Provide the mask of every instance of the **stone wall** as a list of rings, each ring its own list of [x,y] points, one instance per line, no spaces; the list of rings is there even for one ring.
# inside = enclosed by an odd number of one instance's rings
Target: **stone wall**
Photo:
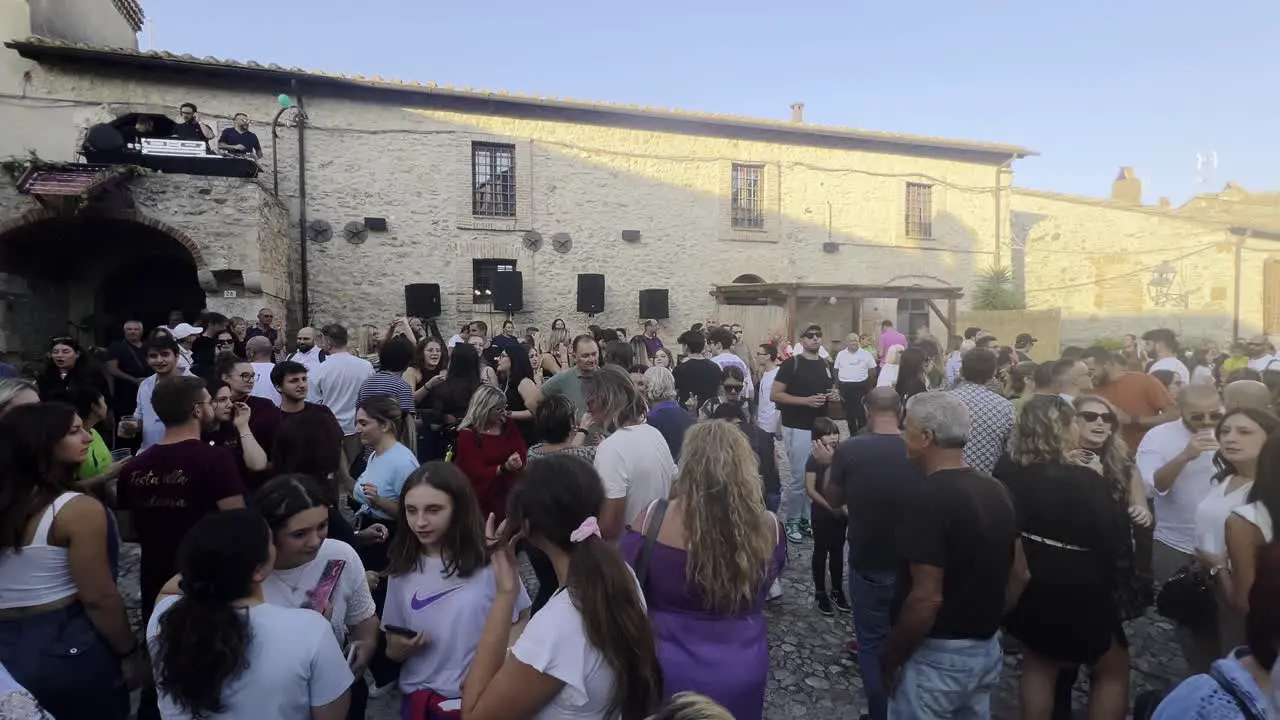
[[[524,310],[516,316],[517,324],[546,326],[554,316],[585,326],[587,318],[574,312],[577,273],[602,272],[607,276],[607,306],[598,323],[635,327],[640,288],[669,288],[672,318],[664,324],[667,335],[715,313],[710,289],[748,272],[770,281],[968,285],[976,270],[991,264],[996,250],[995,168],[989,166],[921,158],[556,122],[420,111],[327,98],[306,97],[308,218],[329,221],[336,232],[332,241],[309,244],[312,324],[338,320],[352,327],[374,320],[380,324],[404,310],[403,285],[416,282],[440,282],[446,295],[441,327],[452,328],[463,318],[502,319],[472,303],[472,259],[510,258],[524,274]],[[261,124],[275,113],[274,92],[168,85],[141,78],[121,79],[35,66],[28,86],[31,96],[77,100],[82,105],[44,110],[44,123],[65,123],[70,134],[91,116],[134,110],[169,112],[183,100],[198,102],[204,119],[220,129],[239,110],[251,114],[264,147],[264,185],[271,185],[270,130]],[[251,232],[236,201],[201,207],[225,191],[215,183],[206,197],[190,197],[191,187],[211,181],[193,179],[188,186],[170,184],[155,208],[209,247],[209,266],[251,270],[252,253],[236,240]],[[497,141],[516,145],[518,213],[512,221],[486,221],[471,217],[471,141]],[[299,283],[297,129],[283,127],[278,152],[280,188],[294,226],[264,231],[281,243],[259,242],[258,262],[290,261],[284,277],[296,293]],[[761,232],[733,231],[726,211],[733,162],[763,165],[766,226]],[[933,184],[933,239],[905,237],[905,182],[910,179]],[[389,231],[370,234],[364,244],[350,244],[341,236],[345,223],[366,217],[386,217]],[[545,245],[536,253],[524,249],[521,238],[527,229],[541,232]],[[555,233],[568,233],[573,249],[559,254],[550,242]],[[287,293],[262,279],[262,292],[281,299]],[[622,241],[623,230],[640,230],[639,242]],[[827,241],[836,243],[836,253],[822,251]]]
[[[1191,219],[1166,210],[1029,190],[1013,192],[1014,258],[1030,309],[1062,308],[1062,344],[1084,345],[1100,337],[1118,338],[1127,333],[1138,334],[1157,327],[1168,327],[1187,337],[1225,341],[1231,338],[1235,298],[1235,241],[1225,225]],[[1242,253],[1239,334],[1247,335],[1263,331],[1263,266],[1266,259],[1280,257],[1280,242],[1249,238]],[[1153,269],[1166,262],[1177,272],[1172,292],[1186,295],[1187,306],[1156,304],[1148,289]]]

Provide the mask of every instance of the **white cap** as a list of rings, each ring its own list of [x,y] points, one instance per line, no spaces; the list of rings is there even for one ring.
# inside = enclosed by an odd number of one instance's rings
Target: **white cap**
[[[171,333],[176,341],[181,341],[192,336],[198,335],[202,333],[204,329],[195,327],[187,323],[180,323],[171,329]]]

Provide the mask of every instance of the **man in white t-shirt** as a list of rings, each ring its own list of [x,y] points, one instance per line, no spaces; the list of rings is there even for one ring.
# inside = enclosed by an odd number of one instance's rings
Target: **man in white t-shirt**
[[[255,381],[249,395],[268,400],[278,407],[281,401],[281,396],[270,380],[271,372],[275,365],[272,359],[275,350],[269,339],[260,335],[247,339],[245,349],[255,374]]]
[[[348,459],[359,457],[361,446],[355,427],[356,407],[360,389],[366,379],[375,372],[370,362],[347,352],[348,333],[345,327],[335,323],[324,327],[322,331],[328,346],[328,357],[311,375],[308,398],[310,402],[326,406],[332,411],[344,435],[343,447]]]
[[[1165,423],[1149,430],[1137,449],[1136,464],[1144,482],[1154,497],[1155,523],[1152,563],[1153,576],[1157,585],[1164,583],[1180,569],[1194,561],[1196,508],[1211,490],[1211,480],[1214,474],[1213,459],[1218,446],[1213,434],[1214,428],[1225,414],[1216,390],[1213,386],[1192,385],[1184,388],[1178,399],[1183,421]],[[1179,639],[1186,657],[1195,671],[1217,657],[1216,624],[1210,629],[1196,633],[1180,628]]]
[[[1155,359],[1148,369],[1149,374],[1161,370],[1169,370],[1180,377],[1184,386],[1191,384],[1191,374],[1185,364],[1176,357],[1179,346],[1175,333],[1171,330],[1162,328],[1149,331],[1142,336],[1148,356]]]
[[[757,365],[762,371],[760,382],[756,418],[756,425],[777,437],[779,431],[779,415],[777,407],[770,395],[773,383],[778,371],[777,362],[778,348],[774,345],[766,343],[759,346],[754,354]]]
[[[1246,344],[1246,353],[1249,358],[1247,367],[1255,371],[1261,373],[1267,370],[1280,371],[1280,359],[1273,354],[1270,343],[1266,335],[1260,334],[1250,337]]]
[[[849,333],[846,337],[844,349],[837,353],[834,365],[838,378],[839,390],[850,435],[855,434],[866,425],[866,414],[863,402],[866,394],[871,388],[870,372],[878,365],[874,356],[860,345],[860,336],[856,333]]]

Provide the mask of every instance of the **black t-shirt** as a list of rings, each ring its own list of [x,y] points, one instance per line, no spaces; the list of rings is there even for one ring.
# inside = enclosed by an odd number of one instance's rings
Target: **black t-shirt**
[[[806,397],[829,392],[833,385],[833,378],[831,368],[824,359],[810,359],[797,355],[781,364],[774,382],[785,384],[785,393],[798,397]],[[814,407],[786,404],[778,404],[782,426],[802,430],[811,430],[815,419],[826,414],[826,406]]]
[[[713,361],[703,358],[694,358],[679,364],[673,371],[678,398],[681,404],[685,403],[690,396],[697,396],[699,404],[718,396],[722,375],[720,367]]]
[[[155,373],[147,362],[145,346],[136,347],[124,340],[120,340],[111,344],[108,349],[108,361],[115,360],[120,371],[134,378],[143,379]],[[115,392],[112,397],[113,409],[117,416],[133,413],[136,408],[137,387],[118,380],[115,383]]]
[[[968,468],[938,471],[928,476],[913,494],[897,527],[896,542],[903,561],[892,612],[895,624],[903,602],[911,588],[909,565],[913,563],[940,567],[943,571],[943,602],[929,637],[941,639],[989,639],[997,631],[1004,616],[1005,593],[1018,533],[1015,510],[1006,489],[993,477]]]
[[[176,123],[173,132],[173,137],[183,140],[192,141],[204,141],[206,140],[201,127],[198,123],[190,121]]]
[[[905,442],[900,435],[877,434],[868,432],[846,440],[836,449],[831,465],[830,481],[843,489],[849,516],[848,531],[850,565],[861,573],[895,573],[900,570],[901,560],[895,538],[896,530],[914,493],[924,479],[923,473],[911,464],[907,456]]]
[[[261,147],[260,142],[256,134],[251,131],[246,131],[242,132],[233,127],[224,129],[219,138],[219,143],[227,145],[242,145],[245,149],[244,154],[255,152],[261,153]]]

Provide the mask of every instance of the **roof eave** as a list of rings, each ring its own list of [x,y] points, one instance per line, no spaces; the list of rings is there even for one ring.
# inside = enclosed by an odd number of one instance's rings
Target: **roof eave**
[[[33,61],[56,60],[105,61],[119,65],[143,68],[179,70],[217,77],[305,84],[309,86],[382,93],[389,96],[410,97],[433,96],[467,102],[481,102],[591,113],[607,116],[653,119],[690,126],[746,130],[780,136],[819,138],[912,151],[922,154],[959,153],[978,161],[999,164],[1039,155],[1034,151],[1014,145],[970,142],[829,129],[802,125],[790,126],[713,117],[696,117],[657,110],[601,105],[553,99],[489,94],[416,84],[412,85],[327,75],[279,67],[216,64],[205,60],[165,57],[106,49],[48,44],[23,40],[5,42],[6,47]]]

